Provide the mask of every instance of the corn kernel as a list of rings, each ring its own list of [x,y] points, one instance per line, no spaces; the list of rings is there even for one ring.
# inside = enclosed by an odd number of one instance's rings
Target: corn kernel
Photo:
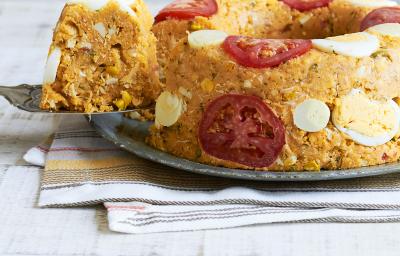
[[[114,103],[118,108],[119,111],[123,111],[126,110],[126,106],[124,100],[120,99],[115,101],[114,102]]]
[[[107,67],[106,68],[106,72],[111,75],[115,76],[119,74],[120,73],[120,69],[116,66],[109,66]]]
[[[131,104],[133,98],[132,97],[128,92],[124,91],[121,92],[122,98],[122,99],[124,102],[126,107]]]
[[[308,171],[315,171],[317,172],[321,170],[319,169],[321,169],[319,164],[314,160],[315,161],[308,162],[304,167],[305,170]]]
[[[190,25],[190,29],[193,31],[196,31],[204,29],[203,28],[203,26],[199,24],[195,23],[193,23]]]
[[[207,78],[205,79],[201,82],[201,87],[203,90],[204,91],[209,93],[213,91],[214,89],[214,84],[212,80],[211,82],[211,80]]]
[[[286,100],[290,101],[295,99],[296,97],[296,93],[294,92],[290,92],[284,95],[284,96]]]
[[[102,101],[102,99],[100,98],[94,98],[93,101],[96,105],[101,105]]]

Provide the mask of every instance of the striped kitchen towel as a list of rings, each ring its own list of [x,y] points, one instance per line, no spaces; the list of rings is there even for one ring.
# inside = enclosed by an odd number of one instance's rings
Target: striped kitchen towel
[[[39,207],[75,207],[103,203],[108,211],[109,228],[114,231],[129,233],[144,233],[228,228],[249,225],[288,222],[389,222],[400,221],[400,174],[341,181],[295,183],[291,182],[276,183],[235,180],[198,175],[164,166],[141,159],[120,149],[97,134],[83,117],[70,117],[62,122],[59,131],[46,142],[30,150],[25,156],[25,160],[30,163],[45,166],[40,190]]]

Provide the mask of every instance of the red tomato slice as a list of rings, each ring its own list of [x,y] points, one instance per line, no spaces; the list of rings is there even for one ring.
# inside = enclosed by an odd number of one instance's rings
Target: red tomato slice
[[[386,23],[400,23],[400,8],[398,7],[383,7],[385,8],[380,8],[373,11],[368,14],[364,19],[361,24],[361,31],[363,31],[373,26]]]
[[[199,141],[204,151],[210,155],[217,158],[230,161],[254,168],[261,168],[270,166],[276,161],[285,143],[285,129],[281,121],[265,103],[259,97],[233,94],[228,94],[215,99],[207,108],[203,116],[199,129]]]
[[[218,9],[218,5],[215,0],[177,0],[166,6],[163,10],[161,10],[155,18],[156,23],[166,20],[168,18],[183,20],[189,20],[194,18],[197,16],[209,17],[217,13]]]
[[[275,67],[291,59],[302,55],[309,51],[312,47],[312,43],[311,40],[294,39],[258,39],[242,36],[229,36],[225,41],[222,48],[237,61],[241,65],[246,67],[259,68]]]
[[[283,2],[292,8],[302,12],[307,11],[314,9],[328,6],[333,0],[282,0]]]

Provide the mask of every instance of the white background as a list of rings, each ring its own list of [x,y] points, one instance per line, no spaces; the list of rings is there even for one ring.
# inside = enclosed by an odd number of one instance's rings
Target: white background
[[[5,100],[0,97],[0,255],[181,255],[273,255],[284,256],[288,255],[327,256],[356,255],[400,255],[400,224],[281,224],[223,230],[145,235],[125,235],[108,232],[105,211],[102,207],[75,209],[39,209],[35,207],[39,185],[40,169],[26,164],[21,159],[24,152],[50,134],[58,124],[58,118],[51,115],[32,115],[18,111],[7,104]],[[63,4],[62,0],[0,0],[0,85],[16,85],[22,83],[40,84],[48,48],[51,38],[51,30],[57,20]],[[155,11],[155,5],[163,1],[149,1]]]

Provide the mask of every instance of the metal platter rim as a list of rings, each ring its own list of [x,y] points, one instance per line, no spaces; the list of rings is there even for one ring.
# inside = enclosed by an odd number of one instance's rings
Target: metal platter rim
[[[149,125],[139,121],[131,120],[123,117],[122,114],[106,114],[104,115],[98,115],[88,118],[90,123],[97,132],[103,137],[118,146],[142,158],[171,167],[199,174],[226,178],[247,180],[264,181],[321,181],[358,178],[375,176],[393,173],[400,172],[400,163],[395,163],[377,166],[360,168],[348,170],[329,170],[318,172],[265,172],[248,170],[232,169],[207,165],[180,158],[174,156],[154,148],[144,143],[144,135],[138,140],[125,136],[116,131],[117,127],[142,130]]]

